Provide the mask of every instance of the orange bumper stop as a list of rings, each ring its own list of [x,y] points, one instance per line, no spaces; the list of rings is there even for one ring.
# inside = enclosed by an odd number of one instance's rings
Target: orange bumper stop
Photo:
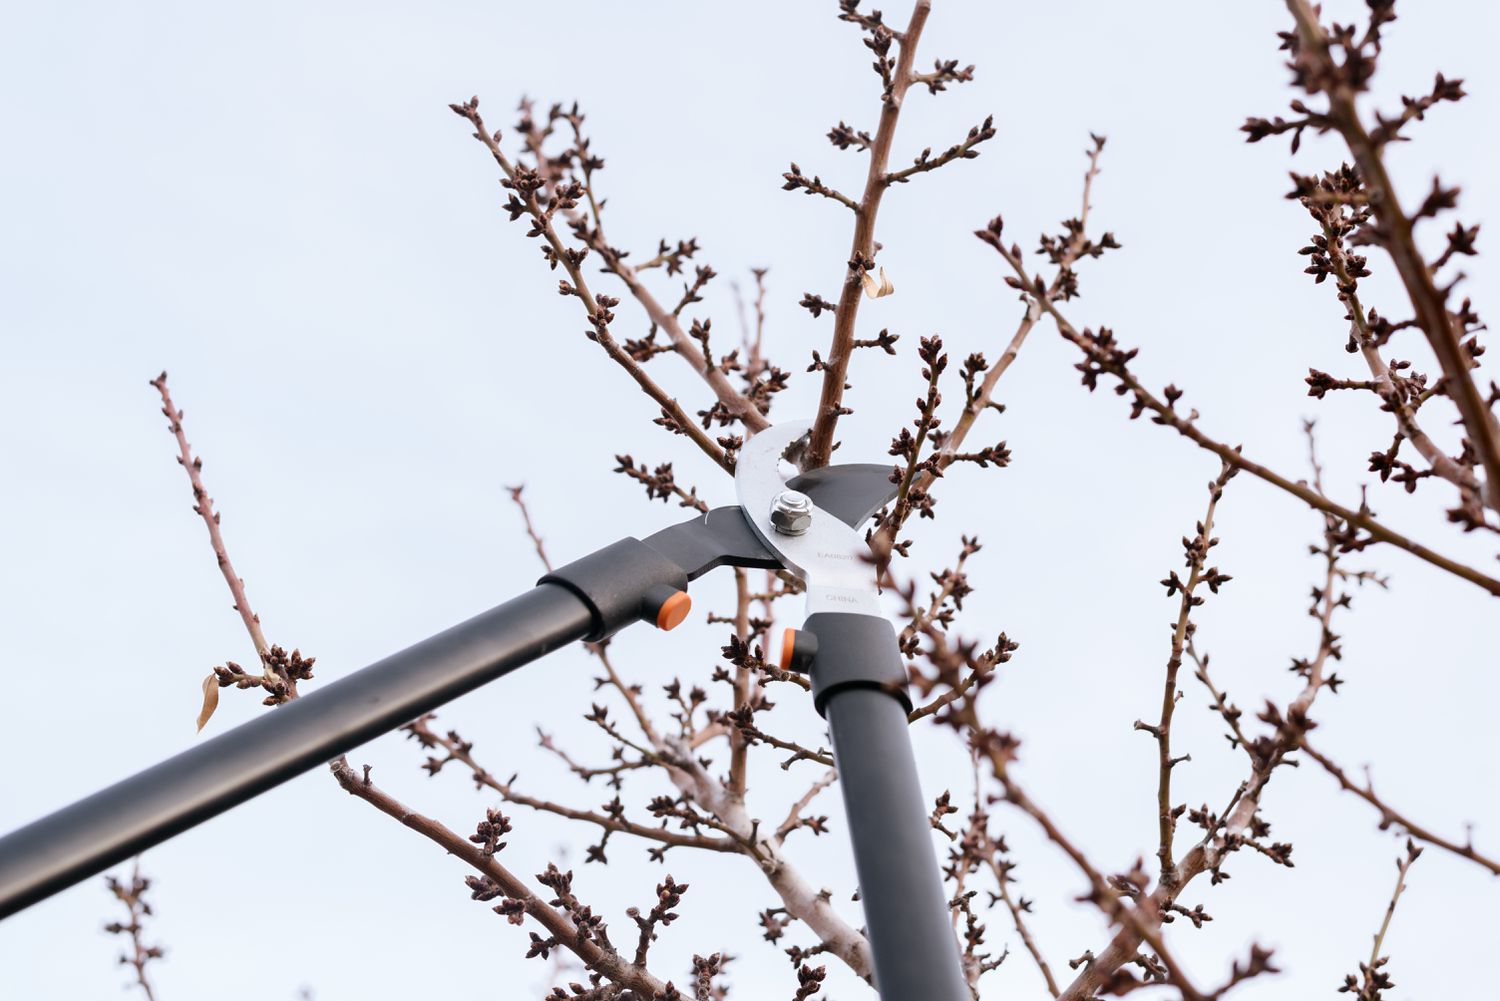
[[[691,609],[692,603],[691,598],[686,591],[677,591],[661,604],[657,612],[655,625],[661,630],[670,630],[681,624],[685,619]]]

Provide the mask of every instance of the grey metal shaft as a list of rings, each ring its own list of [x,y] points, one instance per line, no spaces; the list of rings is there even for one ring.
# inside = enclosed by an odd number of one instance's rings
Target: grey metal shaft
[[[921,794],[904,706],[888,692],[869,687],[847,687],[830,694],[825,711],[842,789],[873,960],[876,986],[882,1001],[971,1001],[934,852],[928,805]],[[820,649],[820,661],[829,651]]]
[[[544,584],[512,600],[240,726],[10,834],[0,839],[0,917],[7,916],[323,763],[589,633],[594,621],[586,604],[563,586]]]

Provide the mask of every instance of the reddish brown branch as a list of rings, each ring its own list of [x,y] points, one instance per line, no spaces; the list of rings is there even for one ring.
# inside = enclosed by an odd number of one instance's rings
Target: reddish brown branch
[[[545,549],[544,541],[538,532],[532,520],[528,507],[523,498],[524,484],[506,488],[521,515],[526,533],[532,544],[540,561],[548,572],[553,571],[553,566]]]
[[[183,414],[174,405],[167,386],[167,374],[164,370],[151,384],[160,392],[163,404],[162,412],[169,419],[169,428],[175,436],[179,450],[177,460],[184,468],[190,480],[194,501],[193,511],[203,519],[209,534],[218,565],[232,594],[235,611],[239,613],[260,658],[266,658],[271,650],[262,631],[259,617],[252,610],[247,599],[243,581],[233,569],[220,529],[220,515],[214,511],[212,498],[208,495],[201,478],[202,460],[193,456],[182,422]]]
[[[883,104],[875,136],[868,153],[868,171],[863,194],[854,209],[855,221],[847,270],[835,312],[834,327],[810,444],[803,459],[806,469],[828,464],[836,424],[843,411],[842,399],[856,332],[856,320],[863,294],[862,278],[867,262],[873,264],[875,223],[883,195],[892,183],[887,175],[890,153],[904,99],[913,79],[912,62],[931,7],[931,0],[917,0],[907,27],[896,41],[900,52]]]
[[[120,965],[130,966],[135,978],[135,982],[148,1001],[155,1001],[156,995],[146,969],[152,961],[161,959],[164,953],[161,947],[146,945],[144,939],[144,919],[153,914],[152,906],[145,900],[145,894],[150,886],[150,880],[141,876],[138,858],[133,861],[128,883],[113,876],[106,877],[107,886],[114,896],[127,909],[127,920],[123,922],[111,922],[103,928],[108,934],[129,936],[129,950],[119,956]]]
[[[732,839],[683,834],[660,827],[650,826],[627,820],[622,812],[607,815],[569,807],[523,793],[515,789],[513,781],[501,781],[474,758],[471,743],[460,739],[456,733],[440,733],[429,726],[432,716],[428,714],[403,728],[425,747],[441,747],[448,757],[429,761],[427,770],[434,775],[449,761],[457,761],[468,769],[475,786],[491,789],[507,801],[543,812],[591,824],[607,831],[627,834],[675,847],[689,847],[719,852],[738,853],[741,847]]]
[[[1025,915],[1030,903],[1023,898],[1019,900],[1011,893],[1010,886],[1015,880],[1010,874],[1014,867],[1012,863],[1000,858],[999,847],[991,844],[986,861],[997,883],[998,895],[1011,915],[1013,924],[1025,947],[1042,976],[1050,995],[1056,999],[1060,992],[1051,968],[1030,931]]]
[[[1469,373],[1474,364],[1456,332],[1444,295],[1435,285],[1433,273],[1415,243],[1413,218],[1405,212],[1384,163],[1381,148],[1362,123],[1356,104],[1357,88],[1346,73],[1339,72],[1329,50],[1329,40],[1315,8],[1306,0],[1285,0],[1295,21],[1301,42],[1295,58],[1315,63],[1308,76],[1327,95],[1329,117],[1355,159],[1379,225],[1379,241],[1390,255],[1416,313],[1416,319],[1442,369],[1448,393],[1460,413],[1466,431],[1484,467],[1492,505],[1500,504],[1493,495],[1500,490],[1500,427]]]
[[[1352,338],[1373,379],[1366,383],[1334,383],[1332,388],[1368,388],[1379,396],[1385,408],[1391,412],[1401,436],[1410,441],[1434,473],[1456,486],[1462,494],[1473,497],[1483,503],[1478,482],[1470,469],[1456,462],[1442,451],[1419,424],[1415,408],[1397,388],[1390,367],[1380,355],[1377,338],[1370,328],[1368,316],[1358,295],[1341,240],[1325,222],[1324,234],[1329,246],[1328,258],[1340,286],[1351,290],[1344,295],[1350,318]]]
[[[1400,899],[1404,892],[1408,873],[1411,866],[1424,850],[1408,840],[1405,855],[1397,860],[1397,879],[1391,896],[1384,911],[1382,922],[1374,936],[1368,961],[1360,963],[1358,979],[1353,975],[1346,975],[1344,986],[1340,989],[1340,993],[1349,993],[1359,1001],[1383,1001],[1384,991],[1395,986],[1385,970],[1389,957],[1381,955],[1382,949]]]
[[[1300,744],[1301,750],[1326,770],[1339,784],[1341,788],[1356,795],[1379,811],[1381,830],[1395,824],[1411,837],[1473,862],[1495,875],[1500,875],[1500,862],[1478,852],[1470,841],[1461,844],[1436,833],[1399,812],[1374,792],[1372,784],[1367,781],[1362,785],[1356,782],[1336,763],[1311,746],[1304,735]]]
[[[615,254],[603,255],[610,270],[619,277],[641,305],[653,323],[666,332],[675,352],[685,359],[690,367],[702,376],[722,404],[752,432],[769,427],[770,423],[750,399],[733,387],[724,372],[701,352],[688,334],[683,330],[676,314],[665,309],[644,284],[634,270]]]
[[[261,669],[259,673],[249,673],[231,660],[214,668],[202,683],[204,702],[198,718],[198,730],[202,730],[217,707],[219,688],[234,686],[241,689],[261,688],[267,692],[265,705],[275,705],[298,697],[298,681],[311,679],[314,660],[295,649],[289,654],[281,646],[268,644],[262,631],[259,616],[251,610],[242,580],[233,569],[219,528],[220,516],[214,509],[201,477],[202,459],[193,456],[183,428],[182,412],[175,407],[166,385],[167,373],[163,373],[150,383],[157,388],[163,400],[163,411],[179,446],[178,462],[187,471],[195,500],[194,509],[205,521],[217,561],[244,625],[256,649]]]
[[[1157,722],[1152,726],[1136,720],[1135,728],[1151,733],[1158,747],[1157,812],[1159,877],[1170,880],[1175,865],[1173,846],[1177,816],[1172,795],[1172,774],[1178,764],[1185,759],[1173,757],[1171,737],[1174,712],[1181,693],[1178,689],[1178,675],[1193,628],[1192,610],[1204,601],[1196,592],[1200,584],[1207,583],[1214,593],[1229,578],[1207,565],[1207,556],[1218,540],[1213,536],[1215,512],[1225,486],[1237,470],[1225,463],[1219,476],[1209,484],[1209,500],[1204,517],[1196,526],[1196,535],[1184,538],[1185,561],[1190,573],[1183,582],[1174,571],[1164,582],[1170,595],[1174,590],[1180,591],[1178,614],[1174,625],[1163,685],[1161,707]]]
[[[1301,735],[1314,699],[1326,685],[1325,666],[1337,649],[1337,637],[1330,628],[1334,611],[1348,602],[1338,594],[1339,552],[1333,540],[1335,532],[1330,522],[1325,534],[1325,546],[1319,550],[1325,561],[1325,574],[1312,613],[1318,624],[1320,638],[1316,654],[1299,666],[1305,685],[1282,711],[1269,704],[1264,719],[1276,728],[1274,735],[1258,743],[1251,757],[1250,772],[1221,815],[1204,819],[1205,835],[1149,893],[1143,893],[1141,907],[1147,907],[1157,923],[1168,912],[1185,887],[1204,872],[1218,870],[1229,854],[1247,842],[1265,788],[1288,754],[1300,746]],[[1130,963],[1142,941],[1149,939],[1139,921],[1122,925],[1103,951],[1094,956],[1060,995],[1061,1001],[1084,1001],[1095,996],[1125,964]],[[1004,752],[1004,746],[996,745],[996,753]]]
[[[533,893],[525,883],[469,839],[453,831],[437,821],[414,811],[372,784],[367,775],[357,775],[344,758],[331,763],[331,771],[343,789],[436,844],[493,882],[509,900],[518,901],[523,911],[538,922],[563,947],[575,953],[581,962],[614,983],[648,997],[665,995],[666,985],[647,970],[629,962],[613,950],[584,934],[574,922]]]
[[[1493,595],[1500,596],[1500,581],[1443,555],[1377,521],[1366,509],[1354,510],[1338,504],[1302,482],[1295,482],[1246,457],[1239,448],[1213,439],[1198,427],[1195,414],[1185,417],[1146,388],[1125,364],[1135,352],[1124,352],[1102,340],[1107,332],[1098,335],[1075,328],[1052,300],[1036,291],[1037,285],[1018,256],[999,239],[999,234],[983,230],[980,235],[990,242],[1011,267],[1028,297],[1052,317],[1060,333],[1087,355],[1091,364],[1119,379],[1127,394],[1157,418],[1154,422],[1169,427],[1222,460],[1294,496],[1312,508],[1336,518],[1369,534],[1374,540],[1394,546],[1426,562],[1486,590]]]
[[[568,204],[559,205],[566,220],[585,246],[600,255],[606,270],[618,277],[646,312],[653,330],[666,330],[671,347],[650,349],[647,355],[671,351],[682,357],[694,371],[698,372],[713,391],[724,410],[738,418],[752,433],[770,425],[754,401],[731,386],[726,374],[681,327],[680,314],[684,306],[697,299],[695,289],[674,310],[667,310],[641,280],[638,273],[666,263],[669,273],[681,267],[682,261],[696,250],[696,240],[681,243],[671,251],[663,241],[661,254],[635,268],[624,260],[624,254],[609,245],[602,228],[602,201],[594,190],[593,173],[603,162],[595,159],[581,130],[583,118],[575,106],[569,113],[553,108],[546,129],[538,128],[531,114],[530,102],[523,100],[522,107],[532,125],[524,134],[526,148],[546,175],[546,192],[554,195],[566,175],[560,164],[577,163],[575,175],[589,206],[587,214]],[[542,149],[555,121],[560,118],[566,121],[572,131],[573,149],[560,158],[549,158]],[[498,134],[485,141],[498,160]],[[711,268],[700,275],[712,276]]]
[[[1005,349],[995,363],[987,368],[973,391],[966,394],[964,409],[946,434],[935,458],[938,471],[921,469],[910,487],[923,494],[931,490],[940,473],[962,458],[960,450],[981,414],[990,409],[1003,409],[993,400],[998,383],[1015,361],[1030,332],[1043,314],[1035,301],[1027,301],[1023,314]],[[1093,183],[1100,171],[1099,163],[1105,144],[1104,137],[1093,137],[1093,144],[1087,152],[1088,164],[1083,178],[1080,213],[1056,256],[1057,271],[1045,294],[1050,299],[1071,294],[1076,280],[1073,269],[1084,256],[1097,253],[1097,248],[1087,237]],[[895,541],[888,527],[882,530],[882,536]],[[1105,242],[1114,245],[1111,237]]]
[[[730,796],[743,800],[747,790],[749,739],[739,726],[731,726],[727,728],[731,751],[730,771],[727,791]],[[751,640],[750,621],[751,594],[747,572],[739,567],[734,569],[736,595],[733,622],[734,634],[741,644],[749,644]],[[747,661],[735,664],[734,682],[734,711],[737,716],[752,709],[752,698],[755,681]]]
[[[476,98],[464,104],[451,106],[453,111],[468,120],[475,129],[474,137],[483,143],[522,199],[523,211],[533,219],[535,230],[544,240],[551,252],[551,259],[562,265],[572,283],[564,287],[565,294],[577,296],[584,306],[592,327],[591,336],[614,362],[624,369],[640,388],[659,405],[672,430],[685,434],[707,455],[726,471],[732,472],[733,464],[722,450],[682,409],[676,400],[651,378],[637,362],[619,345],[610,332],[609,323],[613,316],[609,309],[616,302],[601,303],[590,289],[581,269],[582,255],[565,247],[552,224],[550,213],[538,202],[534,188],[528,189],[528,179],[522,177],[523,184],[516,186],[517,168],[502,151],[496,138],[487,128],[477,109],[479,103]]]
[[[1112,882],[1103,875],[1042,807],[1036,803],[1011,775],[1009,769],[1013,751],[998,743],[988,741],[982,748],[1004,792],[1004,799],[1032,818],[1049,840],[1066,854],[1089,880],[1091,893],[1086,897],[1121,927],[1116,937],[1127,936],[1132,940],[1131,955],[1107,971],[1098,969],[1105,976],[1085,994],[1074,994],[1077,980],[1061,998],[1090,998],[1132,956],[1143,941],[1150,945],[1164,969],[1163,978],[1179,988],[1185,1001],[1209,1001],[1209,995],[1196,988],[1167,947],[1161,935],[1161,911],[1155,898],[1138,891],[1144,884],[1144,874],[1131,873]],[[1089,977],[1101,964],[1098,959],[1088,964],[1079,978]],[[1129,893],[1116,889],[1122,880]],[[1134,902],[1126,903],[1127,894],[1135,897]]]
[[[778,827],[775,835],[778,840],[784,841],[791,832],[801,826],[808,826],[802,813],[821,792],[833,785],[837,778],[837,772],[831,768],[812,784],[806,793],[789,808],[787,816]]]

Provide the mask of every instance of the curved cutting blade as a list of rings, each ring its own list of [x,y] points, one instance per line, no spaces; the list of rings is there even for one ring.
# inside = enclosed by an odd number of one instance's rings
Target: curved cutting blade
[[[864,523],[894,498],[898,487],[891,481],[892,465],[885,463],[849,463],[822,467],[798,475],[787,481],[787,486],[810,496],[818,507],[829,512],[852,528],[863,530]]]
[[[743,446],[737,460],[735,482],[740,507],[751,528],[770,550],[780,556],[786,569],[808,584],[808,613],[823,611],[857,612],[878,615],[876,572],[862,533],[829,511],[814,505],[811,528],[803,535],[789,536],[777,532],[770,519],[773,500],[789,485],[780,470],[781,457],[811,429],[811,421],[782,422],[756,434]]]

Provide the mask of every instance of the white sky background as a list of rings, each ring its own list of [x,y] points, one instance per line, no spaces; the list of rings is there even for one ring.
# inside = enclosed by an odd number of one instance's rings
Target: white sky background
[[[721,277],[701,308],[723,344],[737,331],[728,280],[770,265],[768,351],[797,376],[775,416],[810,413],[817,383],[800,372],[832,328],[794,305],[804,291],[836,294],[852,223],[836,204],[778,190],[788,160],[857,192],[865,160],[822,139],[836,120],[873,129],[879,88],[856,30],[835,20],[833,4],[700,5],[40,4],[10,10],[0,49],[7,154],[0,161],[0,399],[5,409],[0,616],[6,719],[0,730],[0,829],[14,827],[193,744],[200,679],[211,664],[254,657],[224,589],[148,379],[167,367],[231,548],[271,640],[312,653],[328,681],[530,586],[538,570],[503,485],[523,480],[555,557],[566,559],[681,518],[611,471],[613,453],[668,460],[714,504],[732,500],[729,480],[649,423],[656,408],[602,357],[521,227],[504,221],[494,165],[444,105],[478,92],[493,124],[509,130],[517,97],[582,101],[600,155],[614,242],[649,254],[658,238],[698,237]],[[880,218],[881,260],[899,291],[861,310],[862,333],[899,332],[901,357],[857,356],[841,458],[880,458],[918,391],[917,337],[941,331],[954,355],[1000,352],[1018,313],[996,255],[969,234],[998,211],[1022,246],[1075,210],[1088,130],[1109,135],[1094,211],[1126,248],[1084,268],[1075,322],[1115,326],[1154,385],[1177,381],[1209,430],[1291,476],[1306,474],[1300,417],[1318,415],[1331,491],[1354,503],[1369,451],[1389,442],[1389,421],[1364,398],[1307,399],[1307,366],[1358,378],[1333,292],[1300,274],[1310,222],[1286,191],[1286,145],[1246,146],[1236,130],[1246,115],[1283,112],[1289,93],[1273,33],[1289,23],[1281,4],[963,4],[938,2],[920,54],[977,63],[978,81],[935,98],[912,94],[894,160],[952,143],[990,111],[1000,132],[981,155],[889,193]],[[1000,386],[1008,411],[975,432],[1014,449],[1010,470],[964,469],[941,484],[938,527],[921,526],[917,566],[943,565],[963,531],[981,536],[963,630],[989,641],[1002,627],[1023,645],[988,697],[988,715],[1024,738],[1019,776],[1101,866],[1117,871],[1154,848],[1155,745],[1130,725],[1157,712],[1172,602],[1158,586],[1201,510],[1216,460],[1077,385],[1073,349],[1041,327]],[[522,959],[525,935],[466,896],[463,866],[337,788],[319,771],[146,854],[166,961],[152,968],[163,999],[291,999],[304,984],[320,999],[541,997],[546,966]],[[1322,744],[1413,816],[1500,851],[1500,808],[1494,793],[1497,616],[1492,599],[1393,550],[1357,560],[1392,574],[1389,594],[1363,593],[1343,618],[1346,688],[1318,702]],[[1318,770],[1280,773],[1265,812],[1296,852],[1292,871],[1238,855],[1229,884],[1188,890],[1217,919],[1201,931],[1174,924],[1171,939],[1203,985],[1219,982],[1252,939],[1275,947],[1285,975],[1246,986],[1243,998],[1328,996],[1367,953],[1393,881],[1398,842]],[[1319,518],[1244,475],[1221,504],[1216,563],[1236,579],[1201,611],[1199,640],[1246,711],[1293,691],[1288,659],[1313,652],[1317,628],[1304,615]],[[1492,4],[1408,1],[1389,37],[1381,94],[1427,88],[1434,70],[1465,78],[1472,99],[1439,109],[1391,159],[1409,201],[1425,190],[1435,165],[1465,187],[1464,220],[1495,218],[1496,13]],[[557,654],[443,712],[497,771],[586,807],[609,796],[574,784],[534,748],[537,723],[583,753],[601,749],[585,723],[592,664],[577,650]],[[1471,996],[1473,959],[1491,950],[1500,886],[1470,864],[1429,851],[1415,867],[1388,940],[1397,998]],[[99,878],[0,925],[0,997],[24,1001],[114,996],[127,978],[101,925],[117,915]],[[692,885],[658,965],[681,980],[690,953],[730,949],[736,997],[790,997],[792,972],[754,926],[774,895],[745,862],[672,853],[666,870]],[[1085,883],[1022,817],[1002,813],[1039,937],[1056,968],[1108,938],[1097,913],[1072,902]],[[489,804],[457,773],[426,779],[415,747],[391,736],[354,753],[394,795],[466,832]],[[1243,769],[1185,671],[1177,784],[1188,804],[1224,802]],[[649,689],[673,676],[707,684],[718,635],[701,628],[622,636],[618,658]],[[577,887],[623,936],[663,873],[619,837],[608,868],[578,865]],[[529,874],[563,853],[576,864],[590,835],[515,808],[505,864]],[[1378,488],[1374,508],[1443,552],[1489,559],[1444,524],[1436,484],[1414,498]],[[846,903],[853,886],[836,794],[833,835],[793,845],[796,859]],[[985,995],[1040,998],[1042,983],[999,913],[990,940],[1014,950]],[[920,743],[929,791],[966,787],[964,758],[950,736],[933,732]],[[803,788],[763,756],[752,780],[768,817]],[[673,357],[652,366],[696,410],[708,395]],[[257,698],[229,690],[211,733],[259,715]],[[1496,302],[1494,266],[1464,261],[1481,312]],[[1404,316],[1383,259],[1366,301]],[[1294,165],[1305,172],[1339,163],[1333,144],[1310,141]],[[784,727],[816,733],[812,709],[782,695]],[[695,589],[698,613],[724,603],[722,581]],[[616,333],[633,337],[646,326],[627,301]],[[831,997],[861,994],[835,975]]]

